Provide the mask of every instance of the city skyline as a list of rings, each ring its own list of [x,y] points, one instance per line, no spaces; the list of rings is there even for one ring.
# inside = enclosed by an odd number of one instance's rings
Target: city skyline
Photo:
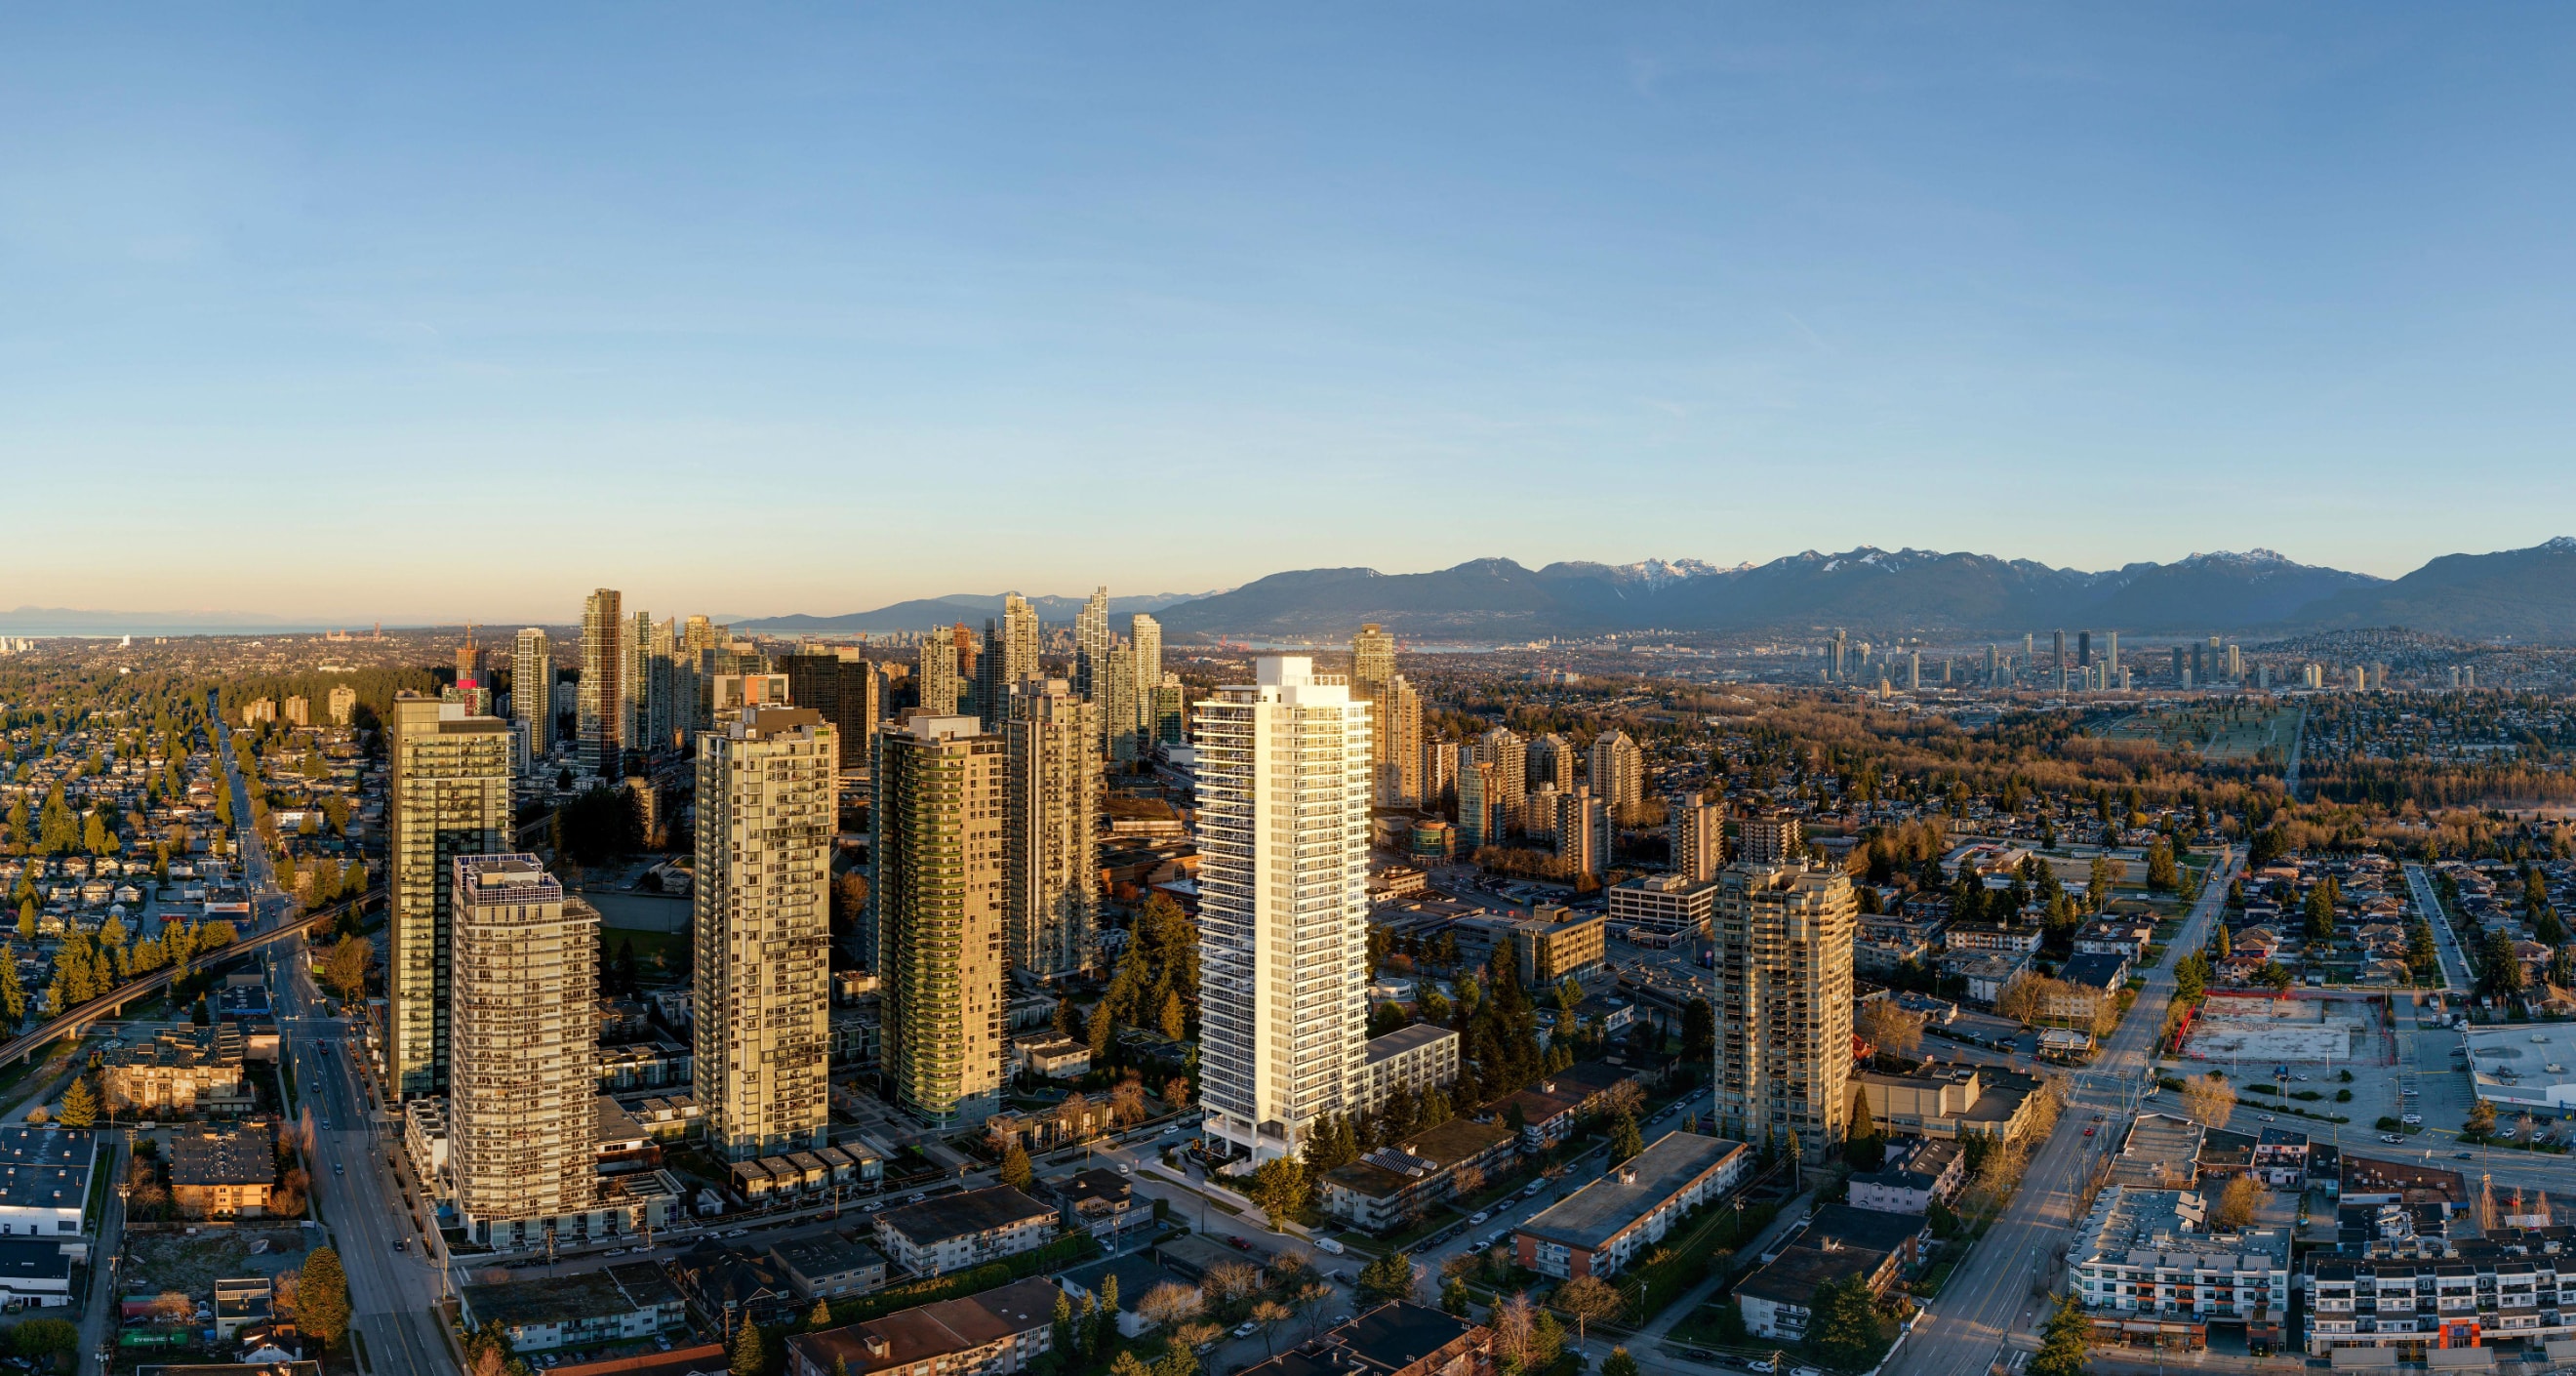
[[[10,179],[1,192],[1,441],[26,511],[85,511],[111,474],[127,492],[109,560],[81,521],[25,522],[10,602],[117,610],[190,606],[337,620],[562,622],[548,587],[622,586],[640,605],[819,613],[963,587],[1216,589],[1300,566],[1434,567],[1501,552],[1520,559],[1751,558],[1864,543],[1978,549],[2084,567],[2256,544],[2384,576],[2446,551],[2523,547],[2576,527],[2553,473],[2571,421],[2556,380],[2566,341],[2564,14],[2534,11],[2474,27],[2392,8],[2042,15],[1972,5],[1928,15],[1656,12],[1509,16],[1465,39],[1439,14],[1157,16],[1153,24],[1039,13],[998,28],[940,12],[641,18],[578,8],[532,14],[176,16],[141,32],[107,14],[22,12],[0,21]],[[1256,473],[1293,464],[1328,481],[1259,497],[1267,515],[1212,540],[1077,542],[1179,472],[1242,499]],[[694,533],[759,519],[783,489],[813,522],[871,531],[869,540],[790,542],[751,568]],[[980,512],[966,571],[948,531],[886,524],[877,513],[952,499],[953,473],[1047,498]],[[345,520],[301,483],[427,469],[401,520]],[[1532,499],[1575,478],[1617,505],[1628,528],[1610,539]],[[1333,492],[1397,472],[1442,495],[1438,522],[1400,501],[1344,511]],[[557,520],[541,541],[466,504],[495,489]],[[269,526],[293,527],[289,568],[254,567],[223,552]]]

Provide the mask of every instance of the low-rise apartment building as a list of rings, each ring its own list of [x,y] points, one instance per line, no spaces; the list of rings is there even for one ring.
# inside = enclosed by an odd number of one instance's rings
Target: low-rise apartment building
[[[1040,1247],[1057,1235],[1058,1211],[1009,1186],[996,1186],[889,1209],[876,1218],[877,1243],[889,1260],[915,1276],[933,1276],[978,1266]]]
[[[1496,1174],[1515,1158],[1520,1139],[1505,1125],[1453,1119],[1366,1154],[1360,1160],[1328,1171],[1319,1183],[1320,1206],[1327,1215],[1368,1231],[1379,1232],[1398,1227],[1456,1194],[1461,1177]]]
[[[1632,877],[1605,890],[1607,923],[1614,928],[1638,928],[1657,933],[1705,933],[1721,886],[1715,880],[1693,881],[1683,874]]]
[[[1700,1205],[1718,1200],[1739,1186],[1752,1166],[1753,1154],[1743,1143],[1674,1130],[1660,1138],[1642,1152],[1527,1221],[1516,1230],[1514,1246],[1520,1266],[1556,1278],[1613,1275],[1665,1236],[1674,1223]]]
[[[787,1339],[787,1374],[796,1376],[1011,1376],[1051,1349],[1054,1308],[1062,1293],[1049,1281],[1033,1278],[974,1295],[910,1308],[847,1327],[793,1335]]]
[[[1448,1086],[1456,1081],[1459,1069],[1460,1038],[1454,1030],[1429,1023],[1415,1023],[1368,1040],[1364,1045],[1357,1089],[1361,1110],[1373,1112],[1383,1107],[1399,1086],[1418,1096],[1430,1088]]]

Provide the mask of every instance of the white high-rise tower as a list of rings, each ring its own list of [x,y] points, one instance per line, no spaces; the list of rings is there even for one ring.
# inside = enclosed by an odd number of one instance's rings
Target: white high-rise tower
[[[1201,867],[1202,997],[1201,1096],[1208,1132],[1258,1160],[1299,1155],[1319,1118],[1358,1109],[1366,1019],[1366,885],[1372,789],[1372,734],[1369,706],[1342,678],[1316,675],[1307,656],[1266,656],[1255,660],[1255,684],[1225,687],[1194,708]]]

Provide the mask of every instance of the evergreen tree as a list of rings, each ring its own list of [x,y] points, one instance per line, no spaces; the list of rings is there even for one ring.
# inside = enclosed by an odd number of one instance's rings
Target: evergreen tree
[[[1624,1346],[1614,1347],[1602,1365],[1601,1376],[1641,1376],[1639,1365]]]
[[[1363,1302],[1380,1302],[1410,1298],[1413,1285],[1412,1264],[1408,1253],[1394,1252],[1368,1263],[1359,1274],[1356,1288]]]
[[[1018,1142],[1014,1141],[1007,1151],[999,1168],[999,1180],[1001,1184],[1024,1191],[1032,1186],[1034,1177],[1032,1163],[1027,1152]]]
[[[2085,1368],[2091,1323],[2083,1314],[2072,1294],[2061,1299],[2055,1311],[2043,1326],[2043,1345],[2028,1366],[2029,1376],[2081,1376]]]
[[[98,1108],[96,1097],[90,1088],[86,1076],[75,1076],[60,1102],[59,1121],[67,1128],[87,1128],[96,1124]]]
[[[1624,1111],[1614,1116],[1609,1137],[1609,1158],[1613,1163],[1627,1160],[1639,1154],[1643,1149],[1641,1133],[1633,1117]]]
[[[26,1014],[27,995],[22,983],[13,952],[0,951],[0,1010],[5,1010],[12,1030],[23,1021]]]
[[[307,1258],[296,1287],[297,1320],[300,1330],[319,1338],[326,1348],[337,1345],[347,1333],[351,1310],[345,1273],[336,1250],[327,1244],[314,1250]]]
[[[761,1376],[766,1362],[764,1346],[758,1327],[746,1317],[740,1323],[729,1354],[729,1370],[732,1376]]]

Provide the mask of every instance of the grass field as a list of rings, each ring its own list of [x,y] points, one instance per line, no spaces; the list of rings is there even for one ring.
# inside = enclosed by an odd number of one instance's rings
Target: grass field
[[[2172,708],[2135,712],[2103,731],[2104,738],[2116,740],[2149,740],[2169,749],[2196,748],[2204,759],[2214,762],[2251,762],[2269,750],[2275,760],[2286,759],[2299,728],[2304,708],[2293,704],[2269,709],[2232,705],[2203,708]]]

